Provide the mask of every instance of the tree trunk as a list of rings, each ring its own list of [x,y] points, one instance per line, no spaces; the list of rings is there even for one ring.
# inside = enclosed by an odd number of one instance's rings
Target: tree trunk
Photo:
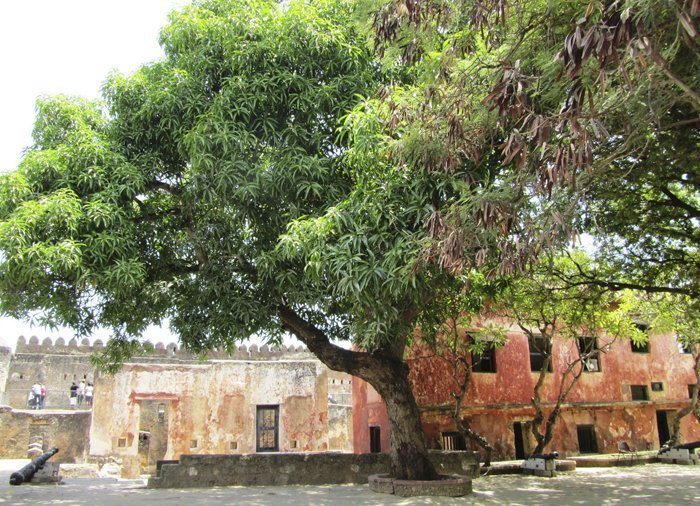
[[[480,446],[485,452],[483,467],[490,467],[493,448],[485,437],[475,431],[470,427],[469,423],[456,417],[454,417],[455,422],[458,429],[463,436],[466,436]]]
[[[387,410],[390,426],[390,446],[391,476],[398,479],[429,480],[437,478],[437,473],[429,460],[418,408],[408,380],[408,366],[403,360],[403,352],[406,340],[397,339],[393,347],[384,349],[374,353],[360,352],[345,349],[332,344],[326,335],[287,306],[279,305],[279,314],[285,328],[293,333],[330,369],[345,372],[364,380],[374,387],[383,399]]]
[[[423,429],[421,424],[419,411],[408,380],[408,366],[404,363],[397,364],[388,363],[379,367],[362,378],[373,386],[381,396],[385,403],[390,425],[390,444],[391,476],[395,478],[415,480],[428,480],[437,478],[437,473],[428,458]]]
[[[677,411],[672,422],[671,433],[671,438],[669,442],[670,447],[681,443],[681,435],[680,430],[681,420],[690,413],[692,412],[696,418],[700,421],[700,394],[699,390],[700,380],[700,349],[698,349],[698,345],[696,345],[693,356],[694,362],[694,370],[696,378],[696,386],[693,392],[689,406],[686,407]]]
[[[671,437],[669,441],[664,443],[670,446],[674,446],[681,443],[681,436],[680,427],[682,419],[692,411],[692,404],[676,412],[672,422],[671,433]]]

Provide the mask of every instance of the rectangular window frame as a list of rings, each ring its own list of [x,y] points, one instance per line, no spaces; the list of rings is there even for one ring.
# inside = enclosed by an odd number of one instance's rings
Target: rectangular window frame
[[[530,372],[541,372],[544,364],[544,355],[541,350],[543,346],[538,346],[537,341],[541,341],[544,345],[544,337],[541,335],[528,335],[529,356],[530,362]],[[549,373],[553,373],[553,368],[551,356],[547,371]]]
[[[279,452],[279,405],[256,405],[256,452],[264,453],[271,452]],[[272,412],[272,419],[270,419],[270,412]],[[269,440],[272,435],[272,442]]]
[[[455,431],[449,432],[441,432],[441,443],[443,451],[466,451],[466,443],[462,434]]]
[[[677,341],[680,354],[684,355],[688,355],[688,354],[692,355],[692,350],[690,346],[689,346],[684,342],[679,339],[679,336],[676,336]]]
[[[583,359],[584,372],[602,372],[600,356],[600,352],[598,348],[598,341],[596,337],[583,335],[578,337],[577,342],[580,357],[589,356],[584,361]]]
[[[477,373],[497,373],[496,351],[494,347],[490,347],[481,354],[479,355],[473,353],[471,354],[472,372]]]
[[[648,339],[649,325],[642,322],[634,323],[638,330],[647,334],[647,342],[638,344],[630,339],[631,352],[635,353],[646,354],[650,353],[650,340]]]
[[[631,400],[636,401],[649,401],[649,389],[647,385],[630,385]]]
[[[651,391],[654,392],[663,392],[664,390],[664,386],[663,382],[651,382]]]

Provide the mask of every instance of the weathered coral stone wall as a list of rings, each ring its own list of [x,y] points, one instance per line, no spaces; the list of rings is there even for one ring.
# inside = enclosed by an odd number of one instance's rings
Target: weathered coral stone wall
[[[27,404],[28,393],[35,382],[43,383],[47,389],[45,408],[69,408],[69,391],[72,381],[78,383],[82,380],[92,381],[94,377],[94,367],[90,364],[89,357],[92,352],[101,350],[101,345],[91,346],[86,339],[80,346],[74,338],[66,345],[62,338],[58,338],[55,343],[48,338],[41,344],[35,335],[27,343],[23,337],[19,338],[14,356],[11,361],[5,396],[6,403],[16,408],[24,408]]]
[[[315,360],[242,361],[213,361],[203,364],[125,364],[122,370],[114,376],[98,375],[94,391],[100,391],[100,398],[93,408],[90,454],[96,456],[114,455],[136,457],[139,451],[139,432],[143,432],[142,409],[146,402],[153,401],[165,409],[164,422],[167,426],[167,441],[164,459],[176,459],[183,454],[228,454],[256,452],[256,416],[258,406],[276,406],[278,410],[279,451],[322,451],[328,449],[328,397],[327,369]]]
[[[6,399],[6,394],[5,392],[9,375],[10,366],[12,359],[12,349],[5,347],[0,347],[0,405],[4,405],[8,403]]]
[[[83,462],[87,455],[90,420],[90,413],[85,411],[73,412],[61,412],[14,410],[7,406],[0,406],[0,458],[18,459],[26,458],[30,439],[42,438],[44,451],[52,447],[59,447],[59,453],[52,457],[52,462]]]
[[[152,477],[148,483],[148,488],[176,488],[226,486],[266,486],[311,485],[357,483],[367,483],[368,475],[387,473],[389,469],[389,457],[384,454],[308,453],[304,454],[263,454],[242,456],[220,455],[184,455],[178,463],[164,463],[157,477]],[[478,476],[478,460],[475,452],[430,452],[429,458],[440,474],[458,474],[473,477]]]
[[[334,451],[353,452],[352,403],[352,376],[338,371],[328,370],[328,449]]]

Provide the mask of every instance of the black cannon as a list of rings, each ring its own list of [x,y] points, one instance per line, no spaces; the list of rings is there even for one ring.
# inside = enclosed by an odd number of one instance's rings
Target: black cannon
[[[529,457],[529,458],[534,459],[538,459],[551,460],[555,459],[559,457],[559,453],[555,451],[555,452],[540,454],[534,454]]]
[[[696,442],[691,442],[674,446],[673,448],[676,449],[681,449],[694,450],[700,448],[700,441],[694,441]]]
[[[682,444],[671,446],[667,445],[663,445],[660,449],[658,453],[660,455],[667,453],[672,450],[694,450],[700,448],[700,441],[693,442]]]
[[[10,485],[20,485],[25,482],[29,482],[37,471],[41,469],[47,461],[50,458],[58,452],[58,448],[55,447],[50,449],[10,476]]]

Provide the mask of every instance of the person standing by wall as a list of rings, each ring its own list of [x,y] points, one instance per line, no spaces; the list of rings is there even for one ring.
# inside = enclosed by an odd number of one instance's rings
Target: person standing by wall
[[[84,400],[85,388],[85,381],[81,380],[77,388],[77,406],[81,406]]]
[[[32,386],[31,391],[33,398],[31,404],[31,409],[39,409],[41,401],[41,385],[37,382]]]
[[[88,407],[92,407],[93,395],[94,388],[92,384],[93,383],[88,382],[85,388],[85,400]]]
[[[70,407],[74,409],[77,405],[77,393],[78,387],[75,382],[72,382],[72,384],[70,387]]]
[[[47,390],[46,391],[46,387],[43,383],[41,384],[40,385],[40,409],[44,409],[45,402]]]

